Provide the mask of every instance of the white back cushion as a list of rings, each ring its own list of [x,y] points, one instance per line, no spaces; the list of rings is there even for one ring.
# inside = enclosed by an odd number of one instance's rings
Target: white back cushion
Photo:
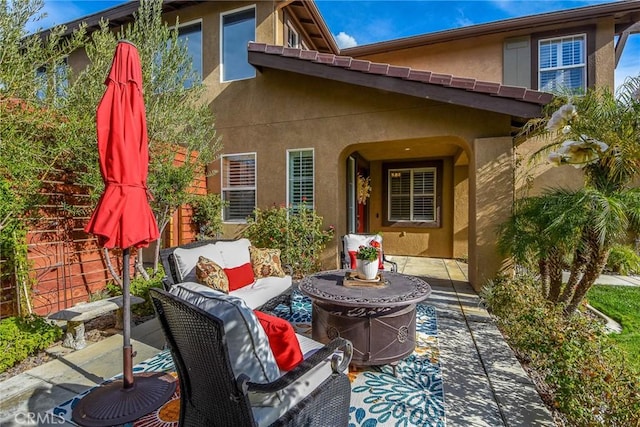
[[[250,262],[250,256],[249,247],[251,246],[251,242],[245,238],[244,238],[233,241],[220,241],[215,243],[216,248],[220,253],[224,263],[223,268],[233,268],[241,266]]]
[[[348,253],[350,251],[357,251],[361,245],[364,246],[369,246],[372,241],[377,241],[380,245],[382,249],[382,236],[378,234],[370,235],[348,234],[343,237],[344,247],[345,253]]]
[[[179,282],[197,282],[195,268],[200,256],[207,258],[224,268],[223,259],[217,247],[213,244],[207,244],[199,247],[186,249],[184,248],[178,248],[173,251],[174,260]]]

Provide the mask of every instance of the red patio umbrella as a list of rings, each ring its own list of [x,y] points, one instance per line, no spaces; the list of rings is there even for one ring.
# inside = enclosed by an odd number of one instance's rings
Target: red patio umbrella
[[[97,235],[100,245],[106,248],[123,248],[123,379],[96,388],[86,396],[73,409],[73,420],[79,424],[90,426],[102,426],[122,424],[132,421],[156,409],[170,397],[175,389],[175,379],[167,374],[139,374],[134,377],[132,367],[133,353],[130,341],[130,247],[146,247],[160,236],[157,224],[148,202],[148,191],[146,186],[149,156],[145,110],[142,89],[142,72],[137,47],[126,41],[120,41],[117,46],[109,74],[105,82],[107,88],[97,108],[96,121],[100,168],[105,185],[103,194],[84,231]]]

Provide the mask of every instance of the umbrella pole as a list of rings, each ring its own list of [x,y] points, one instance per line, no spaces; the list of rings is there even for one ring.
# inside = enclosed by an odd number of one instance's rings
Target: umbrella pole
[[[123,378],[95,388],[80,400],[73,409],[72,416],[73,421],[81,426],[94,427],[105,427],[129,423],[155,410],[168,400],[173,394],[176,388],[176,380],[171,374],[163,372],[146,372],[137,374],[135,385],[133,371],[133,354],[130,339],[131,328],[130,297],[130,248],[125,248],[123,254]]]
[[[130,287],[130,248],[125,248],[123,251],[123,388],[127,389],[134,386],[133,365],[133,358],[134,356],[130,340],[131,326]]]

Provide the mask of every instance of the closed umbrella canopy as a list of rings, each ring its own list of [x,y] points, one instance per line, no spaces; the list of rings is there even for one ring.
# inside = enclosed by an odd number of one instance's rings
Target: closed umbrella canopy
[[[142,93],[142,77],[140,59],[136,47],[128,42],[120,42],[117,46],[110,72],[105,82],[107,88],[97,108],[97,137],[101,171],[105,185],[104,191],[85,231],[97,235],[100,243],[104,248],[123,248],[123,378],[92,390],[73,409],[72,417],[76,423],[85,426],[108,426],[126,424],[154,410],[170,397],[175,389],[175,379],[168,374],[158,373],[137,374],[135,383],[132,367],[134,353],[130,341],[130,293],[129,261],[131,247],[145,247],[159,237],[158,226],[148,203],[148,193],[146,185],[149,157],[145,111]]]
[[[145,110],[142,89],[142,76],[139,56],[136,47],[126,42],[120,42],[117,47],[110,72],[105,82],[107,88],[97,109],[97,137],[101,171],[106,188],[84,231],[97,235],[101,246],[112,248],[146,247],[160,236],[158,227],[148,202],[146,183],[147,179],[149,154]]]

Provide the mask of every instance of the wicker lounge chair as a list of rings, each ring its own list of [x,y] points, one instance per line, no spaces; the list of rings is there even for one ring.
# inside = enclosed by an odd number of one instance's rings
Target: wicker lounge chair
[[[283,426],[348,426],[351,384],[343,372],[351,359],[351,342],[338,338],[308,356],[296,367],[290,371],[281,373],[279,378],[268,383],[254,383],[245,374],[235,375],[229,348],[235,338],[226,333],[224,321],[211,313],[175,295],[160,289],[152,289],[151,294],[154,305],[171,351],[178,374],[181,394],[180,426],[260,426],[264,425]],[[279,396],[278,403],[269,405],[253,403],[252,394]],[[335,352],[344,349],[341,357]]]

